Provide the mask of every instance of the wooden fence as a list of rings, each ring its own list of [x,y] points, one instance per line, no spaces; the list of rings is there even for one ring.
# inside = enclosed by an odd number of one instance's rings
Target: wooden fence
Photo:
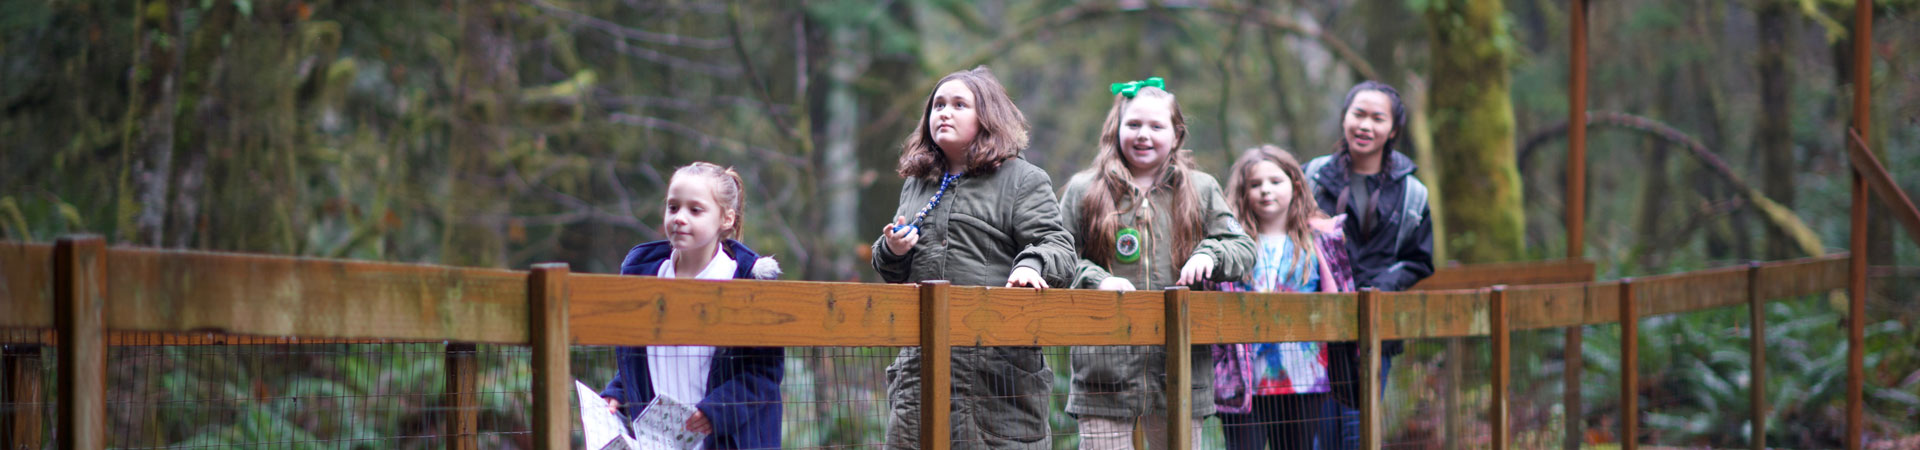
[[[1476,286],[1592,279],[1592,265],[1576,261],[1444,269],[1420,287],[1440,290],[1322,294],[1052,290],[951,286],[939,281],[918,285],[772,281],[702,281],[569,273],[564,265],[539,265],[530,272],[104,246],[99,238],[79,237],[48,244],[0,243],[0,328],[52,329],[40,341],[61,345],[57,409],[62,448],[104,448],[104,349],[134,332],[174,333],[165,344],[284,342],[286,338],[211,338],[206,333],[336,339],[447,341],[531,345],[533,357],[534,435],[538,448],[566,448],[570,432],[567,345],[854,346],[921,346],[928,356],[923,375],[932,387],[949,383],[944,355],[951,346],[1167,345],[1169,364],[1186,364],[1192,344],[1293,341],[1360,341],[1365,357],[1361,373],[1377,373],[1378,343],[1384,339],[1490,336],[1494,347],[1491,421],[1495,448],[1504,448],[1511,431],[1505,423],[1508,336],[1515,331],[1612,323],[1631,318],[1740,306],[1843,289],[1849,281],[1846,254],[1627,280],[1471,288]],[[947,401],[935,387],[924,400],[923,439],[928,448],[945,448]],[[1378,387],[1370,385],[1362,412],[1363,446],[1380,445]],[[1634,414],[1621,416],[1627,448],[1633,448]],[[1169,386],[1186,385],[1189,371],[1169,367]],[[1624,364],[1633,364],[1636,340],[1622,339]],[[1173,390],[1170,405],[1187,412],[1186,390]],[[1634,393],[1635,371],[1624,370],[1622,393]],[[1175,445],[1191,436],[1186,432],[1168,432]],[[1753,358],[1763,358],[1757,325]],[[1623,394],[1624,411],[1634,411],[1632,394]],[[1174,430],[1185,430],[1190,422],[1173,419]]]

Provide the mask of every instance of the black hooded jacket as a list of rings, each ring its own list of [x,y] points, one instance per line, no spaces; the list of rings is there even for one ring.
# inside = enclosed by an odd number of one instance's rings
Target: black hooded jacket
[[[1422,205],[1415,211],[1406,205],[1407,183],[1422,183],[1414,174],[1417,168],[1411,159],[1396,151],[1389,152],[1379,174],[1368,177],[1373,179],[1365,189],[1356,189],[1354,193],[1378,199],[1370,205],[1374,213],[1372,229],[1362,230],[1360,214],[1354,210],[1354,201],[1340,201],[1349,184],[1348,174],[1351,156],[1343,150],[1334,154],[1317,158],[1306,166],[1319,168],[1306,176],[1312,181],[1315,199],[1320,209],[1331,216],[1345,214],[1344,231],[1357,287],[1372,287],[1382,291],[1404,291],[1433,273],[1432,249],[1433,237],[1430,209]],[[1398,238],[1401,228],[1413,227],[1405,239]],[[1377,197],[1371,196],[1377,190]]]

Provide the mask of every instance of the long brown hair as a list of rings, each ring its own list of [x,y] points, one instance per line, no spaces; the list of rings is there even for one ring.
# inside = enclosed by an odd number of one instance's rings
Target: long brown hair
[[[1271,162],[1277,165],[1290,180],[1292,198],[1284,214],[1283,233],[1292,241],[1295,253],[1295,272],[1312,270],[1308,262],[1319,257],[1309,220],[1326,216],[1316,205],[1311,188],[1308,184],[1298,160],[1289,152],[1274,145],[1263,145],[1243,152],[1232,167],[1227,186],[1229,203],[1242,227],[1257,235],[1266,232],[1260,225],[1260,220],[1254,212],[1254,200],[1248,191],[1253,167],[1262,162]]]
[[[933,98],[939,87],[950,81],[961,81],[975,95],[979,131],[967,153],[967,171],[974,173],[986,173],[995,170],[1005,161],[1017,156],[1027,147],[1029,126],[1024,116],[1010,98],[1005,88],[1000,84],[985,65],[969,70],[953,72],[940,79],[929,91],[918,122],[903,144],[897,171],[902,177],[911,178],[936,176],[946,166],[945,155],[932,139],[932,130],[928,129],[928,120],[933,103]]]
[[[1103,125],[1098,151],[1088,172],[1094,173],[1094,183],[1082,200],[1081,224],[1067,224],[1079,232],[1083,255],[1097,264],[1107,265],[1114,261],[1116,232],[1121,228],[1120,216],[1140,208],[1153,190],[1165,188],[1173,195],[1169,211],[1176,268],[1182,266],[1202,237],[1203,224],[1198,197],[1191,180],[1193,163],[1190,152],[1181,149],[1188,134],[1184,117],[1173,94],[1160,88],[1141,87],[1133,98],[1117,94]],[[1123,111],[1134,101],[1144,97],[1169,101],[1175,140],[1155,184],[1142,191],[1134,187],[1119,137]],[[1128,210],[1119,210],[1119,203],[1133,198]]]

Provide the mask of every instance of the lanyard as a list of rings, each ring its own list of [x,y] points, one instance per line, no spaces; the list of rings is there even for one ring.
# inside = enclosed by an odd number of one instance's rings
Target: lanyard
[[[943,174],[941,183],[939,187],[926,205],[915,214],[914,219],[910,224],[898,225],[893,228],[893,231],[897,233],[904,229],[911,229],[917,231],[929,212],[936,208],[942,199],[945,193],[953,182],[963,174],[957,173],[951,173],[949,174]]]

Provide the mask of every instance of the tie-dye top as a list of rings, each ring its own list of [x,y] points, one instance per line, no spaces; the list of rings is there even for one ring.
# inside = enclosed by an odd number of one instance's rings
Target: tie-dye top
[[[1238,350],[1248,363],[1243,370],[1255,395],[1269,395],[1329,392],[1327,348],[1323,343],[1313,342],[1242,344]],[[1294,243],[1287,236],[1259,236],[1258,259],[1248,275],[1249,281],[1229,283],[1223,290],[1261,292],[1319,292],[1322,280],[1317,261],[1308,261],[1305,265],[1296,264],[1297,257]]]

